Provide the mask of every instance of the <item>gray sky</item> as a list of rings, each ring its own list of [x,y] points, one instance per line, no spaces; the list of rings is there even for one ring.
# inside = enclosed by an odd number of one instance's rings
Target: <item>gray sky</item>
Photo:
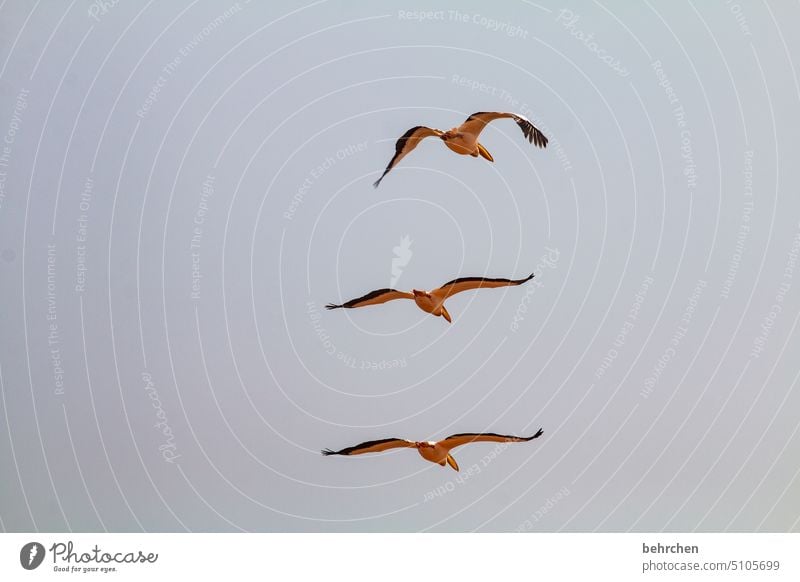
[[[83,531],[592,531],[795,531],[800,530],[797,359],[800,306],[800,187],[797,55],[797,5],[753,2],[511,2],[367,3],[121,3],[103,10],[96,3],[8,2],[2,6],[0,45],[0,379],[0,527],[6,530]],[[496,121],[481,136],[495,163],[454,155],[437,142],[420,144],[375,190],[371,186],[394,152],[394,140],[413,125],[452,128],[474,111],[511,110],[528,115],[551,140],[546,151],[529,146],[511,120]],[[326,312],[323,307],[386,286],[429,289],[458,276],[524,277],[534,270],[537,278],[527,286],[459,295],[448,301],[453,325],[402,302],[360,310]],[[322,457],[318,451],[385,437],[436,439],[458,432],[532,433],[543,427],[542,439],[501,449],[484,443],[455,450],[461,473],[426,463],[413,450],[356,458]]]

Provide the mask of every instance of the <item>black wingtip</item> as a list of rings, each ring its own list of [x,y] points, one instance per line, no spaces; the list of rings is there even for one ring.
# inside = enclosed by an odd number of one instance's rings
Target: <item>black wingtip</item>
[[[373,183],[373,187],[377,189],[380,184],[382,181],[386,176],[391,168],[387,168],[375,182]]]
[[[541,131],[534,127],[531,136],[531,141],[537,146],[541,148],[546,148],[549,140]]]
[[[531,440],[535,439],[539,437],[543,434],[543,431],[541,427],[536,433],[536,434],[529,438]]]
[[[520,285],[525,283],[529,281],[534,278],[534,273],[531,273],[530,275],[525,278],[520,279],[512,282],[515,284]]]
[[[540,134],[541,145],[539,146],[542,148],[546,148],[548,144],[549,141],[547,137],[542,134]]]
[[[321,452],[323,456],[335,455],[337,453],[329,449],[325,448],[327,449],[323,449]]]
[[[543,148],[547,146],[549,140],[541,131],[528,121],[523,119],[521,119],[517,122],[523,132],[524,136],[528,139],[529,143],[532,143],[538,147]]]
[[[344,307],[342,306],[344,305],[337,305],[330,303],[329,303],[325,305],[325,307],[326,309],[331,310]]]

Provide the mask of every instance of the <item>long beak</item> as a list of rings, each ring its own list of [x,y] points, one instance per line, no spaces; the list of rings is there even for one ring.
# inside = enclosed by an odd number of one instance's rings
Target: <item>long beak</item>
[[[494,162],[493,158],[486,148],[479,143],[477,145],[479,153],[481,156],[490,162]]]
[[[459,470],[458,464],[452,456],[452,455],[448,454],[447,459],[446,457],[447,462],[452,468],[458,472]]]

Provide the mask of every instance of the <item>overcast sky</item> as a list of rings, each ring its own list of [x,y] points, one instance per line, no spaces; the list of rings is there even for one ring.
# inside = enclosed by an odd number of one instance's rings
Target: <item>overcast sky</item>
[[[0,527],[8,531],[662,531],[797,531],[800,527],[798,348],[800,305],[800,146],[797,5],[755,2],[400,2],[272,2],[68,3],[8,1],[0,9],[0,204]],[[373,190],[399,136],[417,124],[449,130],[474,111],[520,111],[551,139],[545,151],[530,145],[510,119],[494,122],[480,137],[496,162],[455,155],[435,140],[424,142]],[[323,457],[319,451],[386,437],[433,440],[462,431],[533,435],[541,426],[542,438],[504,448],[484,443],[454,450],[462,472],[427,463],[413,450],[357,457]],[[464,293],[447,301],[452,325],[403,301],[357,310],[323,309],[381,287],[430,289],[458,276],[523,277],[535,272],[526,286]]]

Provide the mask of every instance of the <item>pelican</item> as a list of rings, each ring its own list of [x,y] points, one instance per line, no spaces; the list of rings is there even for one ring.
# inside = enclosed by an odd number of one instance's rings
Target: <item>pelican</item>
[[[451,435],[440,441],[414,441],[396,438],[391,438],[366,442],[337,451],[326,449],[322,450],[322,455],[354,455],[381,452],[396,448],[416,448],[419,453],[425,460],[444,466],[446,463],[455,470],[459,471],[458,464],[450,453],[453,448],[475,442],[494,442],[503,443],[531,441],[541,436],[543,432],[541,428],[533,436],[527,437],[504,435],[493,433],[462,433]]]
[[[462,155],[469,155],[475,157],[481,156],[490,162],[494,161],[491,155],[482,144],[477,141],[480,134],[487,124],[497,119],[510,118],[514,120],[521,129],[528,141],[542,148],[546,147],[548,140],[539,129],[534,126],[531,121],[519,114],[503,112],[479,112],[471,115],[460,126],[444,131],[423,126],[416,126],[407,131],[396,143],[396,152],[381,176],[373,185],[376,189],[384,177],[400,160],[414,149],[423,138],[436,136],[440,138],[450,150]]]
[[[325,307],[330,310],[341,308],[354,308],[375,305],[398,299],[413,299],[418,307],[424,311],[435,316],[443,316],[450,324],[453,320],[444,305],[444,301],[451,296],[459,292],[481,288],[491,288],[521,285],[534,277],[533,272],[528,277],[516,280],[500,278],[467,277],[455,279],[429,292],[414,289],[410,293],[387,288],[373,291],[361,297],[351,300],[339,305],[329,303]]]

